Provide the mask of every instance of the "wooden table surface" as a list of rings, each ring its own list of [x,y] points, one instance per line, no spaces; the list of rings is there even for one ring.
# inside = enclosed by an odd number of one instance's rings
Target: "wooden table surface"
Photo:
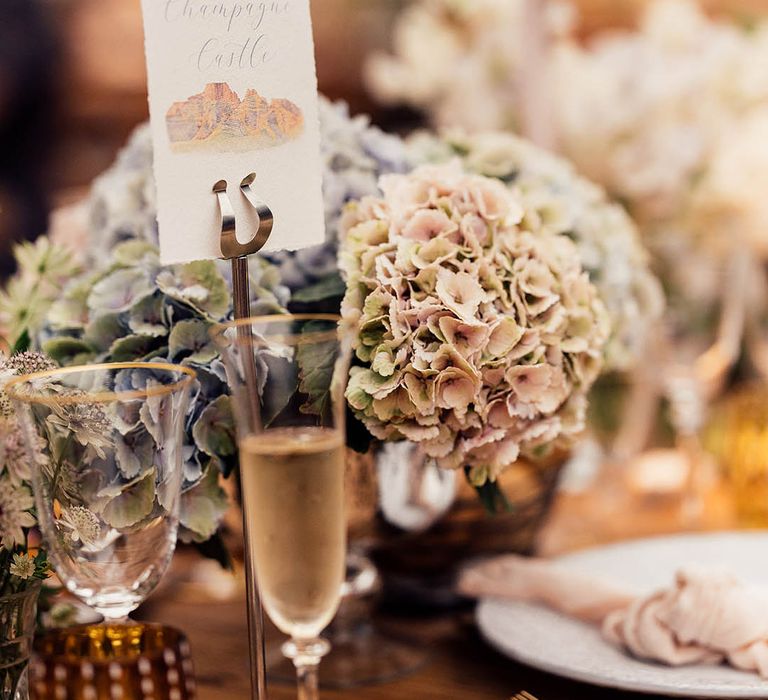
[[[461,614],[444,620],[437,626],[416,622],[410,624],[412,639],[421,641],[432,656],[422,669],[404,679],[381,685],[355,688],[342,691],[322,690],[322,700],[448,700],[506,700],[523,688],[541,700],[574,700],[582,698],[592,700],[650,700],[645,696],[600,689],[566,681],[521,666],[500,655],[484,643],[472,624],[471,615]],[[184,629],[191,642],[196,669],[200,700],[250,700],[248,680],[248,644],[243,601],[220,603],[202,601],[196,604],[166,601],[151,610],[150,617]],[[295,687],[283,681],[269,685],[269,700],[295,700]]]
[[[659,696],[639,695],[592,687],[560,679],[519,665],[497,653],[480,638],[473,624],[471,610],[435,619],[396,621],[398,633],[418,643],[430,653],[429,661],[416,673],[391,683],[342,691],[323,691],[323,700],[388,700],[395,698],[406,700],[506,700],[521,690],[526,690],[541,700],[659,700]],[[200,700],[249,700],[247,634],[244,598],[239,587],[229,600],[216,601],[198,585],[182,584],[175,587],[173,571],[165,588],[143,609],[144,617],[179,627],[187,633],[192,646],[200,692]],[[633,536],[657,534],[681,530],[679,509],[673,500],[630,496],[602,498],[597,493],[578,496],[563,496],[557,501],[549,523],[542,534],[541,549],[549,554]],[[703,528],[722,529],[734,526],[733,517],[723,498],[710,498]],[[294,687],[284,683],[271,683],[269,691],[270,700],[291,700],[296,697]],[[178,566],[189,565],[189,560],[182,553]],[[392,623],[392,617],[382,621]]]

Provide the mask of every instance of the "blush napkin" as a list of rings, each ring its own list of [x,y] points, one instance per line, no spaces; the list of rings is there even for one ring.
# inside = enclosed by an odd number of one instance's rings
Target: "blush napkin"
[[[691,567],[680,569],[670,587],[648,595],[641,595],[630,589],[595,576],[591,576],[545,560],[508,555],[471,566],[464,570],[458,584],[460,592],[471,597],[491,597],[538,603],[564,614],[601,627],[603,637],[638,658],[677,666],[691,664],[715,664],[726,662],[738,669],[755,672],[768,679],[768,589],[742,583],[728,573]]]

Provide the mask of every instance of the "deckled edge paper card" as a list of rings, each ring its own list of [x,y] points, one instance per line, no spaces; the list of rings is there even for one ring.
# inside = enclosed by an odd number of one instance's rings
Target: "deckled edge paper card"
[[[324,242],[324,233],[317,84],[309,0],[248,1],[244,0],[142,0],[144,17],[155,172],[158,190],[158,214],[162,262],[167,264],[220,257],[221,218],[213,184],[224,178],[237,218],[237,237],[242,243],[250,239],[257,229],[258,216],[239,190],[242,180],[251,173],[257,175],[251,189],[274,212],[274,229],[264,250],[297,249]]]

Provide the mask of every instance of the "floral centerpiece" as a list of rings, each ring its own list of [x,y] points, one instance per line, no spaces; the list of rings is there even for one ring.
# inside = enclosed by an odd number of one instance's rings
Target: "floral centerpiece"
[[[228,265],[211,261],[165,267],[159,265],[151,141],[146,127],[139,127],[111,169],[95,181],[88,204],[89,229],[76,237],[86,239],[84,260],[46,236],[17,249],[19,271],[0,296],[0,318],[14,343],[43,348],[60,364],[100,361],[164,360],[191,366],[199,373],[186,426],[184,481],[182,504],[182,539],[205,544],[205,551],[225,561],[226,553],[215,535],[228,503],[218,477],[229,475],[236,462],[235,430],[223,363],[207,333],[212,324],[232,317]],[[335,228],[347,201],[376,192],[380,173],[404,170],[409,166],[403,141],[372,128],[365,117],[350,118],[346,105],[322,102],[324,184],[328,230]],[[335,240],[326,245],[303,252],[251,258],[251,312],[257,315],[284,312],[290,299],[290,290],[309,290],[311,299],[344,292],[338,281]]]
[[[575,246],[568,237],[553,232],[520,195],[494,179],[465,173],[456,162],[440,166],[424,166],[407,175],[382,177],[383,198],[366,198],[348,210],[342,229],[342,266],[347,278],[347,292],[341,310],[346,321],[354,330],[358,366],[353,368],[347,393],[348,401],[374,436],[383,440],[406,439],[417,442],[444,467],[469,467],[471,480],[478,485],[494,479],[520,456],[582,431],[587,392],[600,372],[611,325],[604,305],[580,263]]]
[[[582,427],[586,393],[603,366],[621,366],[637,355],[642,324],[658,310],[658,291],[631,225],[621,210],[610,205],[601,191],[576,177],[568,165],[512,137],[421,139],[407,142],[371,127],[365,117],[350,118],[345,106],[323,103],[321,110],[325,167],[324,187],[329,243],[314,250],[252,258],[253,313],[278,313],[288,308],[338,308],[345,293],[344,313],[380,314],[369,318],[371,334],[360,347],[349,401],[372,433],[383,439],[407,438],[424,443],[447,466],[470,466],[475,484],[493,478],[519,454],[530,454],[572,437]],[[150,139],[141,128],[111,170],[96,181],[90,200],[88,259],[66,285],[55,285],[31,315],[25,294],[0,295],[0,311],[16,330],[26,329],[32,342],[62,364],[89,361],[165,360],[192,366],[200,375],[186,425],[182,536],[198,543],[214,536],[227,502],[218,480],[237,464],[234,428],[223,366],[206,333],[211,324],[231,316],[227,265],[211,262],[163,267],[158,263]],[[443,212],[449,221],[471,219],[467,241],[439,229],[425,250],[399,238],[408,221],[407,202],[371,204],[382,175],[399,175],[389,183],[419,181],[430,170],[404,175],[420,163],[446,161],[458,155],[463,162],[434,170],[453,207]],[[423,348],[410,347],[382,334],[382,310],[374,304],[388,275],[417,275],[425,287],[407,299],[400,294],[394,319],[424,319]],[[363,231],[386,228],[389,215],[399,217],[388,244],[400,252],[381,251],[382,279],[367,279],[368,289],[347,285],[368,271]],[[441,379],[439,405],[427,387],[425,402],[411,405],[407,417],[398,402],[409,391],[419,392],[413,378],[443,370],[454,379]],[[50,273],[36,263],[21,259],[19,278],[44,286]],[[352,429],[352,443],[362,448],[370,441],[370,432]],[[339,226],[344,244],[342,256],[347,283],[339,275],[337,257]],[[455,201],[476,190],[489,196],[470,206]],[[439,217],[442,203],[429,205],[415,220]],[[44,239],[36,245],[48,255],[60,248]],[[429,357],[435,343],[445,345],[438,359]],[[398,377],[394,396],[374,383],[392,385]],[[431,328],[423,315],[429,308],[436,312]],[[208,551],[224,556],[222,548],[208,545]],[[505,400],[509,399],[508,416],[502,417]],[[470,397],[466,412],[458,404]]]
[[[61,365],[144,360],[169,361],[192,367],[198,375],[190,405],[184,449],[184,481],[181,508],[181,539],[203,543],[215,535],[228,503],[219,483],[219,474],[227,475],[236,464],[236,443],[224,367],[207,333],[211,325],[231,317],[231,297],[223,267],[212,260],[165,267],[160,265],[157,248],[147,240],[133,239],[117,244],[104,264],[75,276],[48,307],[42,324],[29,327],[33,342]],[[251,267],[252,310],[256,314],[281,312],[287,299],[287,290],[279,286],[277,271],[264,260],[256,260]],[[21,276],[30,275],[31,271],[22,266]]]
[[[565,40],[553,53],[558,122],[563,149],[585,174],[602,183],[616,196],[625,201],[634,217],[658,246],[664,246],[671,230],[695,239],[720,234],[715,222],[696,216],[695,210],[714,196],[721,206],[745,201],[729,186],[719,162],[729,154],[740,159],[743,168],[763,156],[760,148],[751,154],[731,146],[732,134],[741,132],[768,103],[768,73],[764,68],[768,50],[768,23],[762,20],[751,25],[708,18],[693,0],[656,0],[647,6],[638,30],[594,39],[588,46]],[[583,99],[588,84],[590,97]],[[709,192],[702,200],[702,187]]]

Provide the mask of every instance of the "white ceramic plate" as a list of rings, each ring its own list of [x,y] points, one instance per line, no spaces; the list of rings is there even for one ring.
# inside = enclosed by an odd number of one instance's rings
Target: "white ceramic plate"
[[[536,605],[487,599],[480,602],[476,616],[480,630],[489,643],[505,654],[527,665],[561,676],[596,685],[632,691],[684,697],[715,698],[768,698],[768,683],[754,674],[740,672],[725,666],[695,666],[672,668],[636,660],[605,642],[597,629]],[[636,589],[649,592],[670,584],[677,569],[687,564],[709,565],[727,569],[744,581],[768,585],[768,533],[761,532],[684,535],[641,540],[594,549],[562,557],[559,561],[578,570],[629,583]]]

